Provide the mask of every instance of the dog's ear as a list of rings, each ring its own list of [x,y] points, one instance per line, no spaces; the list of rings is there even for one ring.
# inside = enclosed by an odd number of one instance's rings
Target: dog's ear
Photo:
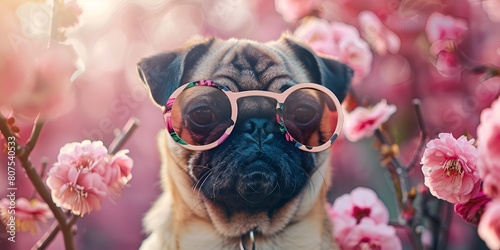
[[[318,56],[308,47],[290,36],[284,36],[283,39],[287,45],[294,53],[298,59],[311,74],[311,76],[315,82],[320,84],[328,88],[336,95],[341,103],[347,94],[353,75],[353,69],[347,65],[336,60]]]
[[[197,61],[206,53],[214,41],[214,38],[206,39],[196,38],[196,41],[192,41],[186,45],[181,49],[174,51],[157,54],[140,60],[137,64],[137,71],[140,78],[148,89],[151,96],[155,103],[161,106],[165,105],[170,95],[182,84],[184,84],[183,80],[185,75],[196,66]]]

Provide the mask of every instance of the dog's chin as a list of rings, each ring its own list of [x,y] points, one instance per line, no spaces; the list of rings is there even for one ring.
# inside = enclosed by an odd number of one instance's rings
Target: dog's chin
[[[260,212],[255,211],[243,210],[232,212],[230,217],[227,216],[227,212],[224,207],[204,195],[202,199],[207,212],[217,231],[221,234],[227,237],[237,237],[246,234],[251,231],[267,236],[273,235],[281,231],[289,222],[298,209],[302,195],[300,194],[286,203],[286,204],[272,212],[259,210]]]

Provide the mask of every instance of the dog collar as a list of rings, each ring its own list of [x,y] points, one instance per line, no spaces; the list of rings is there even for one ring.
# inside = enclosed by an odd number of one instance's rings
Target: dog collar
[[[251,230],[248,234],[251,242],[252,248],[250,249],[255,250],[255,239],[253,230]],[[244,233],[241,237],[240,242],[240,250],[246,250],[245,246],[244,245],[244,241],[245,235]]]

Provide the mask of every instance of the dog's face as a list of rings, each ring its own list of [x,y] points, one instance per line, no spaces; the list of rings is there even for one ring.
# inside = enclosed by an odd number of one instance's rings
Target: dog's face
[[[310,178],[325,160],[328,152],[314,153],[302,151],[289,142],[281,131],[275,114],[276,100],[264,97],[246,97],[238,100],[238,116],[233,130],[223,143],[214,148],[203,151],[192,151],[182,148],[172,140],[169,141],[170,151],[177,163],[190,177],[192,181],[193,196],[198,197],[213,223],[221,234],[232,236],[241,235],[253,229],[263,234],[271,234],[281,229],[297,210],[305,187],[310,183]],[[224,41],[216,39],[199,40],[187,45],[181,50],[160,54],[141,60],[138,65],[138,71],[141,78],[148,87],[154,101],[160,106],[165,106],[169,97],[177,88],[185,83],[201,80],[211,80],[226,87],[233,92],[253,90],[261,90],[279,93],[298,83],[316,83],[328,87],[340,100],[344,99],[353,71],[344,64],[317,56],[304,46],[290,38],[283,38],[278,41],[262,44],[244,40],[232,40]],[[227,113],[230,107],[223,105],[185,118],[186,119],[216,119],[218,113]],[[304,126],[304,133],[312,140],[319,140],[322,126]],[[189,132],[196,133],[200,136],[218,128],[200,127],[200,129],[190,128]],[[194,98],[188,102],[194,105],[204,101]]]

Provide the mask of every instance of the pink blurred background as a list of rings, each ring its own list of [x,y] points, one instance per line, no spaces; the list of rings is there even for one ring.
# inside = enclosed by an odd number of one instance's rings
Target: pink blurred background
[[[137,117],[142,123],[124,147],[130,150],[129,156],[134,159],[133,177],[115,205],[106,199],[100,211],[94,211],[77,222],[78,232],[76,239],[78,249],[137,249],[146,235],[142,232],[141,219],[160,192],[158,174],[160,164],[155,135],[164,127],[161,110],[153,105],[136,74],[135,64],[142,57],[178,48],[193,35],[245,38],[264,42],[277,39],[286,31],[292,32],[298,24],[286,22],[275,9],[273,1],[259,0],[193,0],[187,1],[131,0],[77,1],[82,9],[79,27],[68,32],[68,40],[78,53],[80,74],[73,83],[76,90],[76,102],[71,111],[46,123],[31,157],[33,164],[39,168],[43,157],[48,157],[49,166],[55,162],[60,148],[66,143],[87,139],[101,140],[108,146],[114,136],[113,129],[123,127],[130,117]],[[481,83],[480,76],[465,72],[459,77],[444,77],[437,72],[429,57],[424,28],[427,17],[436,10],[469,21],[469,32],[462,45],[468,56],[481,63],[500,65],[500,25],[489,19],[478,0],[409,1],[383,0],[370,1],[356,0],[322,1],[322,17],[330,21],[338,21],[357,26],[357,15],[363,10],[372,10],[401,40],[401,48],[398,53],[381,55],[374,53],[371,71],[355,89],[358,96],[372,104],[383,98],[398,106],[398,111],[389,121],[393,137],[402,148],[402,161],[408,162],[418,142],[418,129],[411,106],[412,99],[419,97],[422,101],[425,120],[432,138],[444,131],[460,135],[465,129],[474,136],[479,120],[479,114],[499,93],[500,83],[494,78]],[[391,211],[391,218],[396,218],[392,187],[385,171],[380,165],[378,152],[373,148],[373,140],[369,138],[354,144],[342,138],[332,148],[333,187],[329,195],[330,201],[358,186],[373,188]],[[449,232],[449,249],[473,249],[484,246],[473,228],[454,215]],[[2,249],[30,249],[41,235],[18,233],[16,244],[5,240],[5,230],[0,228],[0,244]],[[16,182],[19,196],[30,197],[32,186],[19,168]],[[23,144],[31,132],[32,120],[18,120]],[[6,171],[0,171],[0,197],[6,197]],[[411,185],[423,182],[421,171],[417,166],[411,174]],[[32,19],[39,26],[46,25],[43,12],[33,12]],[[60,234],[48,249],[63,249],[63,243]],[[7,162],[6,156],[0,153],[0,162]],[[42,226],[42,233],[51,224]],[[402,8],[408,11],[402,16]]]

